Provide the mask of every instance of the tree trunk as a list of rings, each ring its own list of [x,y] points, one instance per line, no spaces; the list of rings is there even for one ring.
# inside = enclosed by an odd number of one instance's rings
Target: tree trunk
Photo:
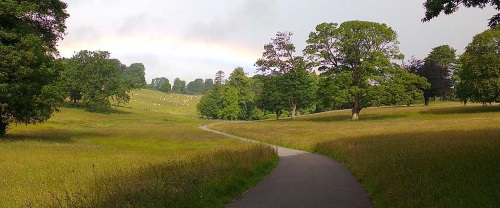
[[[360,110],[359,106],[359,102],[360,101],[356,100],[354,101],[354,105],[352,109],[352,120],[359,120],[359,114]]]
[[[9,125],[8,120],[3,118],[2,115],[2,111],[0,108],[0,137],[4,137],[6,135],[8,128]]]
[[[425,106],[428,106],[429,104],[430,97],[426,96],[424,96],[424,100]]]
[[[293,104],[292,109],[292,120],[295,120],[296,108],[296,104]]]

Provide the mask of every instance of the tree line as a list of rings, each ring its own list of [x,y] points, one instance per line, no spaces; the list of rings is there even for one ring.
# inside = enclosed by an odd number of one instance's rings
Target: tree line
[[[164,77],[161,77],[152,79],[151,83],[146,87],[149,89],[156,90],[167,93],[188,94],[204,94],[214,88],[214,80],[209,78],[204,80],[200,78],[194,80],[190,82],[186,85],[186,81],[184,81],[178,78],[175,79],[173,85],[171,85],[168,79]]]
[[[216,107],[203,110],[211,113],[202,115],[215,118],[236,119],[259,118],[265,112],[273,112],[279,117],[282,113],[306,111],[313,106],[317,109],[326,108],[352,108],[354,118],[358,117],[361,109],[371,106],[410,102],[421,96],[430,98],[434,96],[450,97],[449,87],[451,79],[456,97],[463,101],[489,103],[499,101],[499,30],[500,14],[496,14],[489,21],[490,29],[476,36],[456,62],[452,64],[432,63],[434,58],[410,61],[406,68],[392,62],[403,59],[397,48],[397,34],[383,24],[364,22],[347,22],[340,25],[330,23],[320,24],[307,40],[308,48],[300,55],[296,55],[290,33],[279,33],[272,43],[266,44],[263,56],[256,64],[262,74],[253,77],[250,84],[240,80],[226,83],[221,73],[213,81],[215,86],[203,99],[203,103],[212,103]],[[11,123],[31,124],[40,123],[49,119],[63,99],[69,97],[74,101],[81,99],[89,110],[97,110],[109,108],[111,100],[119,103],[128,101],[127,92],[131,89],[146,86],[142,75],[144,66],[140,63],[124,66],[117,60],[110,59],[107,51],[81,51],[69,59],[58,59],[57,43],[66,33],[67,4],[59,0],[0,0],[0,137],[5,135]],[[424,4],[426,11],[423,21],[429,21],[441,13],[450,14],[456,11],[460,5],[483,8],[490,5],[499,11],[500,3],[495,0],[427,0]],[[109,79],[109,85],[96,82],[100,77],[81,73],[85,71],[100,73]],[[172,90],[163,79],[151,82],[155,89]],[[429,74],[425,83],[421,78],[438,69],[442,69],[441,75],[433,78]],[[175,88],[175,92],[182,92],[182,80],[178,81]],[[236,88],[249,85],[249,90],[241,92]],[[200,80],[192,84],[193,89],[199,89]],[[443,84],[433,84],[434,80],[443,80],[447,82]],[[230,98],[225,100],[215,99],[217,95]],[[93,83],[89,84],[78,83],[78,81]],[[434,88],[444,86],[445,90]],[[319,72],[317,76],[312,70]],[[224,106],[230,106],[226,111]]]
[[[361,111],[367,107],[387,105],[410,105],[421,99],[428,106],[430,99],[438,97],[443,100],[451,100],[458,99],[465,104],[469,101],[486,104],[500,101],[500,46],[497,41],[500,36],[500,25],[475,36],[473,40],[467,47],[465,53],[457,57],[456,50],[447,45],[435,47],[424,60],[414,59],[398,64],[405,57],[399,52],[397,33],[385,24],[363,21],[349,21],[341,24],[333,23],[320,23],[306,41],[307,47],[298,55],[292,40],[293,32],[278,32],[271,42],[264,45],[264,52],[255,64],[259,74],[251,78],[247,77],[242,68],[236,68],[225,84],[217,83],[215,88],[204,96],[198,106],[198,111],[202,117],[215,119],[240,120],[262,119],[265,114],[274,114],[278,119],[284,112],[294,118],[299,113],[318,112],[335,109],[352,109],[352,120],[357,120]]]

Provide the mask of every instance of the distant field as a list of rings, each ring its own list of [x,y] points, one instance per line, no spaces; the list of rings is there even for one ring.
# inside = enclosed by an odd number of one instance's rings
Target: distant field
[[[350,111],[338,111],[309,116],[303,116],[294,121],[289,120],[212,124],[211,128],[270,143],[324,154],[346,164],[367,189],[376,207],[498,207],[500,203],[500,105],[484,107],[473,105],[464,106],[457,103],[434,103],[430,106],[369,108],[362,111],[360,121],[350,121]]]
[[[32,126],[17,125],[13,127],[6,139],[0,141],[0,163],[2,168],[0,175],[0,207],[18,207],[27,206],[40,207],[57,206],[98,207],[130,207],[222,207],[261,179],[276,164],[277,156],[271,148],[242,142],[202,131],[198,128],[211,122],[198,120],[195,109],[199,96],[191,96],[168,94],[147,90],[134,91],[130,104],[123,108],[114,108],[113,112],[108,114],[90,113],[78,108],[64,108],[45,124]]]

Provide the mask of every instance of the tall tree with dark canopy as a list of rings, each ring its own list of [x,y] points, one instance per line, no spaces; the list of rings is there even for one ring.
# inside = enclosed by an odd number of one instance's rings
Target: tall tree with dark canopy
[[[40,0],[36,1],[16,0],[5,0],[0,2],[0,128],[0,137],[5,135],[11,122],[17,123],[32,124],[45,121],[57,110],[56,104],[63,100],[59,92],[53,84],[57,81],[60,69],[55,62],[55,58],[58,54],[56,43],[63,38],[66,29],[65,21],[69,16],[66,11],[67,4],[58,0]]]
[[[178,78],[177,77],[174,81],[174,83],[172,87],[172,91],[173,93],[184,94],[186,91],[186,81],[181,80]]]
[[[461,56],[460,61],[462,65],[461,69],[458,73],[459,78],[457,91],[461,99],[465,101],[469,100],[485,104],[500,101],[500,26],[498,26],[475,36],[473,40],[466,48],[465,53]]]
[[[213,89],[214,87],[214,83],[213,79],[205,79],[203,89],[203,93],[205,93]]]
[[[145,66],[141,63],[134,63],[129,66],[130,67],[125,67],[123,71],[124,72],[121,72],[122,79],[132,88],[137,88],[135,89],[141,88],[145,88],[147,85],[145,78]]]
[[[443,12],[447,15],[451,14],[457,11],[460,5],[463,5],[468,8],[472,7],[483,8],[487,6],[493,6],[496,10],[500,10],[500,0],[427,0],[424,4],[426,11],[425,16],[422,21],[426,22],[438,16]],[[500,12],[492,17],[489,21],[488,25],[493,28],[500,23]]]
[[[452,74],[454,70],[456,64],[456,60],[455,49],[447,45],[444,45],[433,48],[430,54],[423,60],[411,60],[409,64],[404,67],[412,73],[416,74],[427,79],[431,86],[427,89],[424,89],[424,99],[425,105],[429,105],[430,98],[437,97],[435,96],[445,99],[451,96],[453,92],[453,84]]]
[[[150,88],[164,92],[170,92],[171,90],[171,86],[168,79],[164,77],[158,77],[160,78],[156,78],[152,79],[151,83],[149,86]]]
[[[186,87],[186,93],[189,94],[203,94],[204,92],[204,80],[202,79],[196,79],[193,81],[189,82],[187,86]]]
[[[220,70],[220,71],[217,72],[214,80],[215,85],[224,85],[225,83],[225,74],[224,72]]]
[[[384,103],[387,98],[387,93],[384,91],[389,83],[393,87],[405,87],[393,80],[393,76],[394,66],[391,60],[403,59],[403,55],[399,51],[396,32],[386,25],[378,23],[362,21],[349,21],[343,23],[339,26],[335,23],[324,23],[317,26],[315,31],[311,33],[307,41],[308,45],[304,51],[308,58],[318,64],[323,76],[329,76],[333,79],[333,83],[338,87],[339,95],[346,96],[339,100],[344,100],[352,107],[352,119],[355,120],[359,119],[359,113],[364,108]]]
[[[294,55],[295,51],[295,47],[292,41],[291,37],[294,33],[290,32],[278,32],[275,38],[272,38],[272,42],[265,45],[262,58],[258,59],[255,65],[259,68],[256,69],[265,75],[277,76],[274,78],[280,80],[282,85],[278,89],[283,91],[279,93],[269,93],[280,97],[284,102],[291,113],[292,119],[295,119],[296,113],[299,109],[311,107],[314,104],[316,84],[312,78],[309,70],[312,66],[301,56]],[[263,91],[270,90],[265,88],[264,87]]]

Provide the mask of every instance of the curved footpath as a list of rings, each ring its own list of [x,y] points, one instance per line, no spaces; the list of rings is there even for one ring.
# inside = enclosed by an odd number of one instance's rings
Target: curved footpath
[[[279,162],[275,169],[262,181],[254,187],[248,191],[240,198],[232,202],[227,207],[233,208],[247,207],[251,208],[258,207],[260,208],[269,207],[275,208],[280,207],[312,207],[317,208],[321,207],[344,208],[364,208],[373,206],[367,194],[362,185],[345,166],[327,157],[298,150],[274,146],[278,150]],[[206,125],[201,129],[244,141],[262,143],[256,141],[213,130],[209,129]]]

